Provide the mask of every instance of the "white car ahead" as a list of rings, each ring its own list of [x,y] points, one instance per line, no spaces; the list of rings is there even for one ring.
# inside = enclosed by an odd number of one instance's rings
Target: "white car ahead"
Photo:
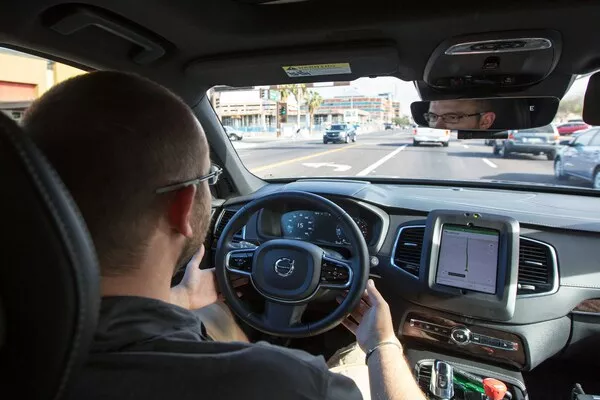
[[[417,127],[413,129],[413,145],[418,146],[423,143],[438,143],[445,147],[448,147],[450,138],[450,130],[442,129],[438,129],[423,127]]]

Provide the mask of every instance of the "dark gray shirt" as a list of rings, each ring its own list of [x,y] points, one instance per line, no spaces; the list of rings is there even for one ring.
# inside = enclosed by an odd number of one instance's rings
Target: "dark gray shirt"
[[[208,340],[202,324],[195,314],[182,308],[157,300],[135,297],[112,297],[103,299],[97,331],[88,361],[77,380],[71,398],[100,399],[141,399],[145,400],[162,399],[233,399],[238,400],[261,399],[291,400],[296,399],[334,399],[347,400],[362,399],[362,395],[353,381],[346,377],[329,371],[323,357],[315,357],[305,352],[280,347],[261,342],[255,344],[215,342]]]

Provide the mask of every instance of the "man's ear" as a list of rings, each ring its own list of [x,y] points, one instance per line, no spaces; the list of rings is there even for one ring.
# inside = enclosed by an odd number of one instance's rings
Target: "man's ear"
[[[489,129],[495,121],[496,115],[494,112],[486,112],[481,116],[479,124],[479,129]]]
[[[171,228],[188,238],[191,238],[193,234],[191,220],[192,220],[197,188],[195,185],[190,185],[175,192],[172,202],[170,204],[168,212],[169,221]]]

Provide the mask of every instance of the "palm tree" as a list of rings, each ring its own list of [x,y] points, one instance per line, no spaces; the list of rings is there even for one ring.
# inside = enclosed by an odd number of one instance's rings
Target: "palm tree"
[[[288,98],[291,93],[292,95],[292,90],[294,85],[278,85],[277,88],[280,94],[280,101],[284,103],[287,103]]]
[[[309,125],[309,130],[312,134],[313,118],[314,112],[319,108],[323,101],[322,96],[318,92],[308,90],[306,101],[307,99],[308,112],[310,120]]]
[[[307,89],[305,84],[294,84],[296,85],[292,85],[291,92],[294,96],[296,98],[297,106],[297,121],[298,129],[300,126],[300,122],[301,106],[308,92],[308,89]]]

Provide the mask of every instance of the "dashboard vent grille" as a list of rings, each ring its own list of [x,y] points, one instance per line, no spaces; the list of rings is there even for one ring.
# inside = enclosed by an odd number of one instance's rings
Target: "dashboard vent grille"
[[[425,228],[424,226],[408,226],[400,229],[399,235],[394,248],[393,257],[393,265],[410,273],[415,276],[419,276],[419,271],[421,260],[421,253]]]
[[[232,210],[225,209],[221,213],[217,220],[213,234],[213,247],[216,245],[225,227],[229,221],[235,214],[237,210]],[[234,239],[243,240],[244,236],[243,229],[234,235]]]
[[[417,379],[419,386],[424,393],[429,393],[429,387],[431,379],[432,369],[432,364],[427,364],[421,363],[418,369],[417,374]]]
[[[529,238],[521,237],[520,240],[519,259],[518,282],[518,295],[529,294],[536,294],[548,292],[553,289],[555,277],[554,274],[556,259],[554,250],[550,245]]]

